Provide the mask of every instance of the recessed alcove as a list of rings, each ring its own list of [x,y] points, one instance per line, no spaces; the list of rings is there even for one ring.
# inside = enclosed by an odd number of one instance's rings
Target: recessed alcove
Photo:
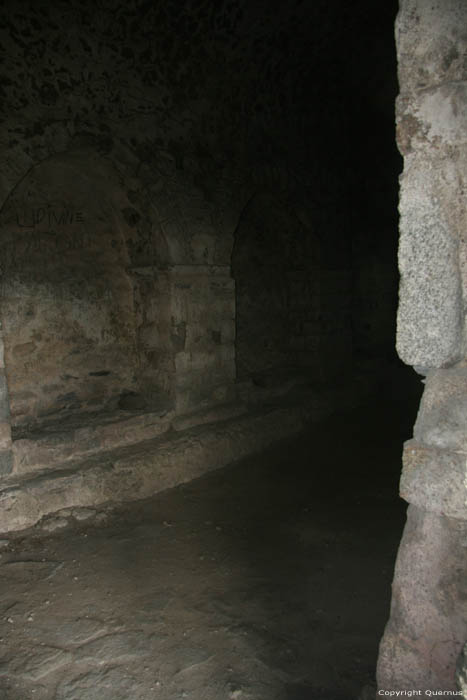
[[[233,324],[232,287],[229,271],[221,266],[193,264],[189,258],[170,258],[169,248],[177,250],[177,240],[168,243],[163,229],[177,232],[158,198],[154,202],[152,217],[135,207],[123,176],[112,162],[90,150],[77,150],[55,155],[33,167],[12,191],[1,210],[0,249],[3,270],[1,296],[2,318],[15,473],[47,468],[97,452],[155,437],[169,430],[174,416],[233,400],[233,372],[229,369],[233,337],[228,324]]]

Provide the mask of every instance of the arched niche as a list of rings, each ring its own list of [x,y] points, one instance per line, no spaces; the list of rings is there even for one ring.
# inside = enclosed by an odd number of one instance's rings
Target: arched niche
[[[163,269],[165,262],[158,259],[150,225],[140,226],[145,212],[138,211],[130,200],[122,178],[110,161],[90,151],[75,151],[54,156],[32,168],[11,193],[0,213],[0,255],[2,272],[1,311],[5,348],[5,358],[13,428],[70,414],[129,407],[142,408],[152,402],[170,400],[172,364],[169,335],[169,292]]]

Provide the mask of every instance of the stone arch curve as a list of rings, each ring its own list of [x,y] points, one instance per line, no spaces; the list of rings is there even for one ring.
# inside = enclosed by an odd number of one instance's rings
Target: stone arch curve
[[[144,210],[132,200],[131,193],[139,189],[134,178],[129,186],[116,163],[90,149],[77,149],[53,155],[32,167],[11,192],[0,212],[0,255],[2,271],[1,306],[6,364],[13,427],[68,413],[109,409],[119,404],[125,396],[139,395],[144,390],[143,402],[170,398],[173,367],[169,337],[170,297],[163,271],[170,262],[169,247],[161,230],[152,225]]]

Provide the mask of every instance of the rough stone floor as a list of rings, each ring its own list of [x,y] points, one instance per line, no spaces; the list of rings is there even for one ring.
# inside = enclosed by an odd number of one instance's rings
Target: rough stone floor
[[[393,564],[405,517],[405,505],[396,498],[402,440],[407,437],[413,416],[402,402],[337,415],[311,427],[307,435],[276,445],[268,451],[143,502],[97,511],[78,511],[66,521],[48,522],[51,533],[38,527],[2,542],[0,565],[0,700],[229,700],[331,700],[356,698],[364,685],[372,684],[378,645],[388,613]]]

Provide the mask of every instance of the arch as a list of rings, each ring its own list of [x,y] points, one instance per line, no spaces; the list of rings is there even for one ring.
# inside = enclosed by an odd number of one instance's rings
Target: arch
[[[57,154],[34,166],[12,191],[0,213],[0,254],[2,271],[1,308],[5,346],[5,355],[13,428],[67,414],[111,409],[125,404],[126,396],[142,395],[142,404],[170,399],[173,366],[169,336],[170,298],[163,270],[169,259],[168,248],[162,231],[152,226],[144,210],[129,197],[131,190],[112,161],[87,148]]]

